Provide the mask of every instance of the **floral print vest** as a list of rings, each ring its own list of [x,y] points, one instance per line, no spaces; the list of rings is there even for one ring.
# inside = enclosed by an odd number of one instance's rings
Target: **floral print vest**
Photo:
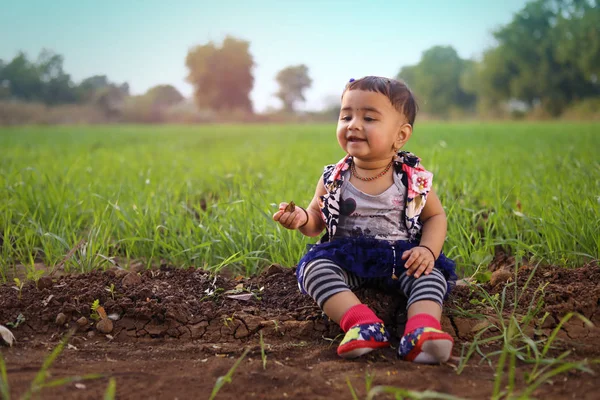
[[[420,240],[422,226],[419,220],[420,215],[425,205],[431,186],[433,174],[420,166],[420,159],[412,153],[405,151],[399,151],[393,159],[394,166],[395,180],[399,178],[406,189],[405,200],[405,222],[409,235],[409,242],[416,242]],[[341,187],[344,180],[343,172],[349,169],[353,159],[351,155],[347,155],[336,164],[327,165],[324,169],[323,180],[327,193],[320,198],[321,213],[326,226],[327,232],[320,238],[319,243],[328,242],[335,234],[337,225],[339,220],[340,208]]]

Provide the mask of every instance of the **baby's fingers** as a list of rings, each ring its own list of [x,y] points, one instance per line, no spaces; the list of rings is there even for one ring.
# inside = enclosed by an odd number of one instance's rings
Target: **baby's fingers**
[[[427,268],[424,273],[425,275],[429,275],[433,270],[435,266],[435,262],[434,261],[430,261],[427,266]]]
[[[419,255],[417,252],[412,252],[414,251],[409,250],[410,252],[406,258],[403,254],[403,259],[404,259],[408,258],[407,259],[405,263],[405,268],[409,269],[410,268],[418,261]],[[405,254],[407,253],[409,252],[405,252]]]
[[[279,221],[281,217],[284,213],[284,211],[280,210],[278,211],[277,212],[273,214],[273,220],[275,221]]]
[[[281,218],[280,217],[280,221],[286,228],[290,228],[293,221],[295,217],[295,215],[294,213],[286,212],[284,211]]]
[[[425,262],[419,266],[417,270],[414,275],[415,278],[419,278],[422,274],[427,275],[428,275],[433,268],[434,263],[431,261],[427,262]]]
[[[419,254],[415,252],[410,256],[408,261],[405,264],[405,268],[407,268],[407,275],[409,276],[414,275],[421,265],[422,263],[422,258]]]
[[[402,260],[405,260],[412,254],[413,250],[414,249],[410,249],[408,250],[403,252],[402,256],[401,257]]]

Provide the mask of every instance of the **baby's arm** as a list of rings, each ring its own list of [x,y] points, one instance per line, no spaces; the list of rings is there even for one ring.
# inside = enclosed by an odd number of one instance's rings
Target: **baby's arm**
[[[301,233],[307,236],[316,236],[320,234],[325,227],[325,224],[321,217],[321,213],[319,205],[320,196],[324,195],[326,192],[323,182],[323,178],[321,177],[317,185],[313,199],[305,211],[300,207],[298,207],[292,212],[286,212],[285,209],[288,203],[280,203],[278,212],[273,215],[273,219],[278,222],[287,229],[299,229]]]
[[[428,195],[426,204],[421,213],[420,218],[422,225],[422,234],[419,246],[407,251],[403,253],[402,259],[406,260],[407,275],[413,275],[417,278],[423,273],[427,275],[432,271],[436,260],[440,254],[446,237],[447,227],[447,221],[445,212],[438,197],[432,187]]]

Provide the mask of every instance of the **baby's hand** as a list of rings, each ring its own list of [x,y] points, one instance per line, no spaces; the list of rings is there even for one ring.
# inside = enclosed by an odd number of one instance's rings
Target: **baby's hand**
[[[279,207],[279,211],[274,214],[273,217],[274,220],[279,222],[282,226],[288,229],[297,229],[302,226],[306,224],[308,216],[306,212],[300,207],[296,207],[293,201],[289,203],[280,203]]]
[[[406,260],[405,267],[407,270],[406,274],[409,276],[414,275],[415,278],[419,278],[422,274],[429,275],[434,268],[435,260],[431,252],[427,248],[418,246],[404,252],[402,256],[402,260]]]

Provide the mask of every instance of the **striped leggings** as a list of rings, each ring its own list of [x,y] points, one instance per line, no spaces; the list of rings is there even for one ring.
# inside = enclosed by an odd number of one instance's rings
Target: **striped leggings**
[[[315,259],[307,264],[304,271],[304,286],[309,295],[314,299],[321,309],[329,298],[338,293],[355,289],[368,283],[382,286],[387,278],[366,278],[360,277],[351,272],[346,271],[338,265],[327,259]],[[434,268],[430,275],[422,275],[418,278],[400,273],[398,284],[402,293],[408,298],[407,308],[416,301],[427,300],[435,301],[441,306],[447,290],[447,283],[443,275],[439,270]]]

